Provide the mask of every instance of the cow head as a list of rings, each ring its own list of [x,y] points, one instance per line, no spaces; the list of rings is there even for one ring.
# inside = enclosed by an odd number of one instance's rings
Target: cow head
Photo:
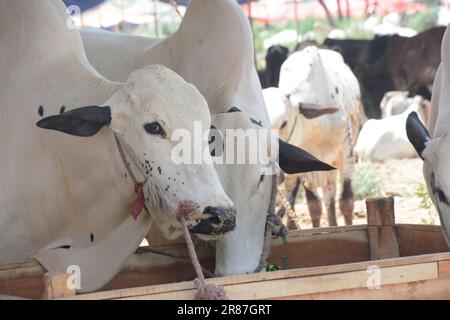
[[[450,245],[450,179],[447,178],[450,176],[450,131],[448,130],[443,136],[433,139],[431,139],[426,128],[419,118],[417,113],[413,112],[409,116],[406,123],[406,127],[408,139],[424,162],[424,175],[430,197],[438,211],[440,218],[441,224],[446,240]]]
[[[286,60],[281,69],[279,88],[286,97],[290,105],[298,109],[298,112],[308,119],[312,119],[327,114],[331,114],[339,111],[339,99],[342,89],[337,87],[329,88],[330,84],[324,75],[322,61],[321,63],[320,49],[314,46],[309,46],[299,52],[294,53]]]
[[[181,235],[181,229],[176,217],[177,208],[183,203],[193,203],[196,208],[187,221],[191,232],[207,236],[218,236],[233,229],[235,225],[235,212],[234,205],[225,193],[212,163],[204,162],[200,164],[176,164],[173,160],[173,149],[175,144],[170,137],[178,128],[194,136],[195,121],[202,122],[204,127],[209,129],[211,120],[207,104],[205,100],[195,87],[187,83],[177,74],[162,66],[151,66],[132,73],[128,81],[120,87],[103,106],[95,106],[83,107],[43,119],[36,124],[42,128],[55,130],[79,137],[89,137],[97,134],[102,128],[107,127],[116,134],[133,166],[133,170],[139,173],[146,182],[143,187],[146,203],[161,230],[167,238],[174,239]]]

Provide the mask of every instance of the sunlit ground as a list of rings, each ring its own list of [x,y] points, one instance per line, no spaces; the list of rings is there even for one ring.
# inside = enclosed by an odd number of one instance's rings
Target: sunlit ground
[[[429,201],[425,186],[425,182],[422,173],[422,159],[414,158],[416,159],[390,160],[383,163],[376,163],[364,162],[356,165],[355,172],[356,177],[354,184],[355,193],[366,192],[363,196],[367,197],[384,196],[395,196],[395,201],[396,223],[425,224],[439,224],[439,219],[434,208]],[[306,202],[301,194],[297,201],[296,210],[302,229],[311,227],[311,221],[307,209]],[[354,224],[366,224],[367,220],[365,200],[357,200],[355,204],[355,210],[353,218]],[[321,226],[328,226],[325,209],[323,209]],[[337,208],[338,224],[344,226],[344,219]],[[338,209],[338,202],[336,206]]]

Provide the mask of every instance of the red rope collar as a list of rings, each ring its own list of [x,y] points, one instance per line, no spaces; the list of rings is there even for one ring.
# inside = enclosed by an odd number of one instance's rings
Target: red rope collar
[[[148,211],[145,205],[145,198],[143,190],[146,181],[138,182],[136,177],[132,171],[130,162],[127,159],[118,136],[114,134],[115,141],[120,155],[123,163],[128,173],[134,184],[134,186],[136,197],[131,213],[134,220],[137,220],[141,213],[144,208]]]

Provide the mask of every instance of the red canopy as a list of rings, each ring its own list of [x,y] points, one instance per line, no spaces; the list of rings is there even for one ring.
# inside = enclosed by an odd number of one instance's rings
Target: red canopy
[[[250,7],[251,9],[251,15],[254,20],[261,23],[268,23],[277,22],[283,20],[294,20],[296,17],[294,0],[262,0],[258,2],[252,2],[251,7],[247,4],[241,5],[247,16],[250,16]],[[397,12],[401,13],[405,12],[412,13],[417,11],[426,9],[426,5],[422,4],[418,4],[407,0],[367,0],[370,12],[374,11],[380,15],[385,15],[388,13]],[[303,2],[297,1],[297,15],[300,20],[311,17],[325,18],[325,12],[317,0],[313,0],[309,2]],[[366,16],[366,0],[349,0],[347,1],[342,1],[341,8],[344,15],[347,13],[347,2],[349,5],[349,10],[351,17],[362,17]],[[324,0],[333,17],[338,15],[337,0]]]

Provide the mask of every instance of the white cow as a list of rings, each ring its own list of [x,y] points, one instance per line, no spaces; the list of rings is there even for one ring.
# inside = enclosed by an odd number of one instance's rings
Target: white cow
[[[291,55],[282,66],[279,87],[282,93],[289,101],[287,124],[283,123],[284,129],[284,135],[288,135],[289,142],[307,150],[316,156],[337,167],[340,174],[341,193],[340,200],[340,209],[344,216],[346,224],[352,224],[353,207],[352,176],[354,162],[353,155],[353,145],[356,139],[363,113],[361,105],[359,86],[356,78],[343,60],[342,56],[335,51],[319,49],[313,45]],[[314,228],[320,226],[320,219],[322,212],[322,206],[320,198],[316,191],[318,187],[322,187],[328,214],[329,225],[336,225],[335,201],[337,172],[333,171],[326,173],[310,173],[301,175],[306,192],[306,197]],[[301,180],[296,177],[289,177],[286,188],[290,193],[288,197],[294,210],[296,194]],[[297,182],[292,184],[292,178]]]
[[[253,61],[253,42],[251,29],[248,20],[235,0],[192,0],[188,8],[178,31],[166,39],[159,41],[148,40],[148,47],[138,54],[136,48],[141,46],[136,38],[98,32],[96,37],[92,32],[82,34],[88,57],[91,62],[103,75],[116,80],[126,79],[133,70],[151,64],[161,64],[175,71],[189,82],[195,85],[207,100],[212,116],[212,124],[220,130],[237,128],[244,129],[270,129],[270,122],[265,108],[260,85]],[[261,164],[215,165],[225,190],[236,206],[237,214],[236,229],[216,242],[216,274],[223,275],[254,272],[259,264],[264,242],[266,218],[272,198],[273,178],[263,176]],[[280,166],[289,172],[301,172],[320,169],[331,170],[329,166],[315,160],[305,153],[299,154],[295,152],[287,144],[280,144]],[[119,54],[104,54],[114,52],[117,43],[114,39],[123,43]],[[116,69],[116,65],[131,66],[128,70],[121,72]],[[277,157],[273,153],[272,160]]]
[[[450,245],[450,178],[450,108],[449,104],[450,98],[450,32],[448,26],[442,39],[441,59],[441,63],[438,69],[433,87],[429,128],[429,133],[416,114],[412,113],[408,118],[406,125],[407,133],[409,139],[419,155],[424,161],[423,171],[429,194],[439,213],[442,228],[444,236],[448,245]]]
[[[181,128],[193,134],[195,120],[209,127],[211,120],[206,101],[194,86],[187,83],[178,75],[162,66],[150,66],[134,71],[124,83],[112,82],[103,78],[87,61],[78,31],[68,28],[69,17],[61,0],[1,0],[0,5],[0,46],[2,50],[0,61],[0,144],[2,148],[0,155],[0,230],[0,263],[15,262],[34,256],[48,271],[65,272],[70,265],[79,268],[82,292],[100,289],[117,273],[148,232],[153,218],[143,212],[135,221],[130,215],[133,205],[145,200],[146,205],[163,229],[170,229],[174,235],[181,235],[181,228],[175,216],[178,205],[187,200],[195,202],[198,208],[188,220],[192,233],[221,234],[233,228],[235,216],[232,202],[223,190],[213,165],[209,164],[176,166],[171,163],[172,142],[169,137],[174,130]],[[138,179],[144,181],[142,198],[135,202],[134,187],[119,153],[114,134],[116,134]],[[42,129],[59,130],[67,134]]]
[[[411,101],[409,100],[407,91],[391,91],[384,94],[383,98],[380,104],[380,108],[382,113],[382,118],[384,118],[395,115],[398,115],[404,112],[409,106]]]
[[[381,119],[372,119],[367,121],[364,125],[359,135],[355,148],[355,152],[359,159],[369,159],[375,161],[384,161],[390,159],[413,158],[416,154],[414,149],[408,140],[405,128],[406,120],[411,112],[419,113],[419,117],[424,123],[428,123],[429,102],[420,96],[417,96],[409,100],[410,104],[407,109],[400,114],[391,116]]]
[[[286,96],[282,92],[279,88],[274,87],[270,87],[265,89],[262,91],[264,100],[267,107],[267,109],[272,126],[273,129],[277,130],[281,130],[286,129],[288,119],[289,115],[289,102]]]
[[[385,94],[380,104],[380,108],[382,112],[382,119],[390,116],[402,114],[406,110],[414,105],[423,104],[425,111],[424,115],[428,122],[429,108],[429,101],[425,101],[423,97],[419,95],[412,97],[408,97],[409,92],[405,91],[390,91]]]

